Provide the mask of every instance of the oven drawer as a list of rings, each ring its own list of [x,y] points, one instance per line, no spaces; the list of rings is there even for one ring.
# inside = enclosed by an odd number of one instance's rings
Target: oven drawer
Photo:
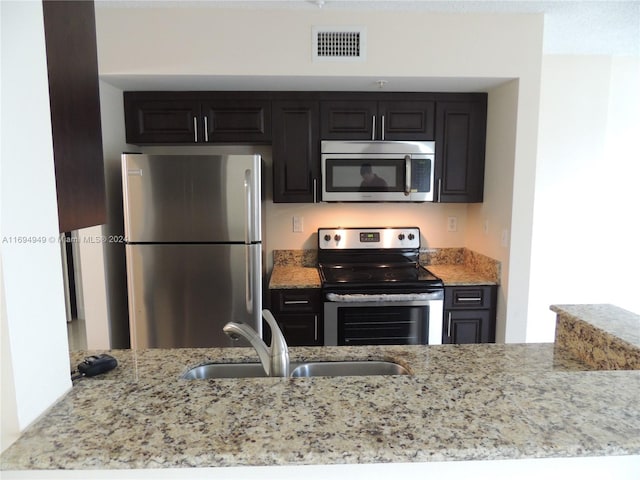
[[[445,309],[488,309],[492,307],[493,300],[492,289],[495,287],[489,286],[480,286],[466,287],[445,287]]]

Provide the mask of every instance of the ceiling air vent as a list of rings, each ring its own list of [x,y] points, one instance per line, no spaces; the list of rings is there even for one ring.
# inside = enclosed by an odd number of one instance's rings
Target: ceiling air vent
[[[365,59],[366,55],[366,30],[362,27],[313,27],[313,61],[361,61]]]

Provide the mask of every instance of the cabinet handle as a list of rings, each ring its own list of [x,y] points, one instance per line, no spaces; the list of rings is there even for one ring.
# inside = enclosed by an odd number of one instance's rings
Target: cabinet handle
[[[447,337],[451,338],[451,312],[448,312],[448,322],[447,333]]]
[[[483,298],[479,297],[461,297],[456,300],[456,301],[461,302],[481,302]]]
[[[381,117],[381,140],[385,141],[385,117],[383,114]]]
[[[205,142],[209,142],[208,133],[208,117],[206,116],[203,117],[204,123],[204,140]]]
[[[318,339],[318,315],[314,315],[314,340],[317,341]]]
[[[194,116],[193,118],[194,132],[194,142],[197,143],[198,141],[198,126],[197,117]]]
[[[309,300],[290,300],[288,301],[284,301],[284,304],[287,305],[296,305],[303,304],[305,305],[310,303]]]
[[[440,202],[441,200],[441,192],[442,180],[440,177],[438,180],[438,187],[437,202]]]
[[[374,114],[372,117],[372,133],[371,140],[375,140],[376,121],[376,117]]]
[[[315,177],[313,180],[313,203],[318,203],[317,198],[317,180]]]

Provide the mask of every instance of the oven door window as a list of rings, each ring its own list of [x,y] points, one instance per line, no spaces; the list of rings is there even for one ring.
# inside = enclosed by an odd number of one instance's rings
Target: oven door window
[[[365,160],[361,159],[327,158],[325,162],[326,174],[326,192],[404,192],[405,186],[405,159],[389,158],[384,159],[374,158]]]
[[[338,345],[405,345],[428,344],[428,338],[429,306],[381,306],[379,307],[356,307],[338,308],[337,312],[338,338]]]

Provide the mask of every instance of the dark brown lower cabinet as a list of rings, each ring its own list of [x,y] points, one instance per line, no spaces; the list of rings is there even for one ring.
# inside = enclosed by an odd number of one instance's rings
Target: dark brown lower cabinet
[[[271,291],[271,310],[289,346],[318,346],[323,345],[323,330],[321,289],[277,289]],[[263,336],[268,345],[271,339],[270,328],[263,322]]]
[[[445,287],[445,297],[442,342],[444,344],[491,343],[495,341],[497,286],[491,286]]]

